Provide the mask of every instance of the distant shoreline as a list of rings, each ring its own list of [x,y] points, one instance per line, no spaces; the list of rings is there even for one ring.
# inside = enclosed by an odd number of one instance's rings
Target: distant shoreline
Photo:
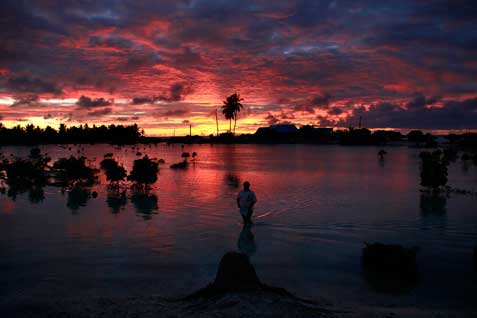
[[[122,145],[167,143],[168,144],[284,144],[345,145],[349,146],[362,145],[384,146],[389,145],[409,145],[417,147],[434,148],[444,144],[473,148],[477,148],[477,133],[450,134],[446,136],[434,135],[417,130],[413,130],[405,135],[397,131],[383,130],[372,131],[366,128],[352,128],[337,131],[333,128],[323,128],[306,125],[299,128],[292,124],[274,125],[267,127],[261,127],[253,134],[247,134],[235,135],[229,132],[216,135],[203,136],[195,135],[165,137],[145,136],[143,130],[135,124],[127,126],[120,125],[98,126],[91,126],[85,125],[66,127],[63,123],[58,130],[51,127],[43,128],[28,125],[24,127],[18,126],[9,129],[0,125],[0,146],[13,145],[20,145],[31,146],[53,144],[69,145],[74,144],[101,144]]]

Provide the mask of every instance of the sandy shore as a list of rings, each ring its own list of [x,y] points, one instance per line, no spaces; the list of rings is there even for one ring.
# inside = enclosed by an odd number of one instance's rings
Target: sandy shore
[[[477,317],[477,311],[445,310],[436,310],[409,308],[364,307],[358,308],[337,308],[329,303],[312,302],[274,293],[257,291],[245,293],[230,293],[206,299],[202,298],[183,300],[172,300],[157,296],[120,298],[90,297],[55,299],[23,299],[17,302],[1,305],[0,310],[0,316],[6,318],[23,317],[57,317],[61,318],[106,317],[133,317],[137,318],[162,317],[330,317],[350,317],[357,318],[372,317],[384,317],[388,318],[407,317],[425,318],[430,317]]]

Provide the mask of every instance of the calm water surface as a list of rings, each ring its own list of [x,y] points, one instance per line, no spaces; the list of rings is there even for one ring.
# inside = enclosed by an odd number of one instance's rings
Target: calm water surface
[[[186,295],[213,280],[221,256],[229,250],[241,250],[249,254],[261,280],[268,284],[283,287],[301,296],[317,299],[322,297],[338,304],[425,306],[471,306],[477,292],[477,281],[472,262],[472,248],[477,245],[477,197],[454,194],[430,206],[429,200],[419,192],[419,150],[405,147],[388,147],[386,161],[378,162],[376,154],[379,148],[293,145],[268,146],[262,145],[186,145],[184,150],[199,153],[197,161],[184,171],[170,170],[169,164],[180,161],[181,146],[142,146],[138,149],[151,157],[164,158],[168,164],[161,166],[157,182],[146,198],[128,190],[123,194],[108,189],[103,174],[100,184],[93,188],[99,193],[97,198],[82,198],[54,187],[45,187],[45,199],[33,203],[27,194],[18,195],[14,200],[5,194],[0,196],[0,291],[2,303],[20,297],[52,297],[94,295],[118,296],[154,294],[173,297]],[[360,257],[364,241],[378,241],[420,246],[418,260],[421,277],[417,286],[408,292],[391,294],[373,289],[363,276]],[[81,151],[96,167],[105,153],[111,152],[129,171],[137,152],[129,146],[120,149],[107,145],[73,146],[71,151],[54,145],[41,148],[54,159]],[[250,232],[243,232],[235,200],[239,184],[248,179],[258,198],[255,223]],[[459,161],[449,167],[449,185],[477,191],[477,168]],[[3,154],[28,155],[28,147],[2,147]]]

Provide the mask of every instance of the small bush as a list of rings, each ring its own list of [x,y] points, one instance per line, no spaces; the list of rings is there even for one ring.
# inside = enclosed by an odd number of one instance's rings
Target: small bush
[[[82,157],[77,158],[71,155],[70,158],[61,158],[53,164],[53,168],[57,170],[60,178],[64,181],[68,183],[75,182],[94,183],[96,170],[85,165],[86,158],[82,156]]]
[[[135,160],[133,165],[133,169],[128,177],[128,180],[132,181],[142,186],[148,187],[148,185],[157,182],[158,164],[159,163],[154,160],[149,159],[147,155],[141,159]]]
[[[100,164],[102,170],[103,169],[106,175],[107,180],[111,182],[117,182],[122,181],[126,178],[127,174],[125,168],[121,165],[119,165],[117,161],[111,158],[107,158],[103,160],[102,160]]]
[[[441,187],[446,186],[448,180],[447,177],[448,173],[447,171],[448,161],[444,156],[442,151],[437,150],[433,152],[424,151],[420,154],[421,162],[421,171],[420,175],[421,179],[421,185],[436,191]]]

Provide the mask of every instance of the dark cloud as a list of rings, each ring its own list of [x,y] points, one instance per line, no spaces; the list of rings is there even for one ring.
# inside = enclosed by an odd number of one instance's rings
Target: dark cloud
[[[294,111],[305,112],[314,114],[317,109],[328,109],[330,103],[331,97],[331,95],[327,93],[323,93],[325,94],[315,96],[315,97],[310,100],[312,101],[307,102],[304,104],[297,105],[294,107]]]
[[[158,53],[152,52],[144,52],[140,50],[131,52],[128,56],[127,59],[122,68],[123,71],[130,72],[136,71],[140,68],[145,67],[150,67],[156,64],[161,62],[161,59]]]
[[[39,96],[34,94],[31,94],[29,95],[17,97],[13,103],[12,102],[11,107],[24,106],[30,106],[33,104],[38,102],[39,100]]]
[[[113,113],[112,108],[108,107],[109,108],[105,108],[93,111],[88,112],[87,115],[89,117],[99,117]]]
[[[176,54],[174,54],[173,60],[175,65],[180,68],[187,68],[200,65],[200,64],[204,62],[200,54],[191,50],[190,48],[186,47],[184,47],[180,53]]]
[[[161,114],[162,117],[182,117],[190,113],[190,111],[186,109],[175,109],[173,110],[169,110]]]
[[[152,104],[158,101],[173,102],[180,101],[184,99],[186,95],[190,94],[193,90],[188,85],[181,83],[176,83],[171,85],[167,91],[157,96],[141,96],[135,97],[131,100],[132,104],[136,105],[147,104]]]
[[[422,96],[412,99],[404,108],[398,104],[386,103],[371,105],[368,110],[363,107],[355,108],[350,116],[332,123],[338,126],[346,127],[358,122],[360,117],[362,117],[363,125],[370,128],[388,128],[386,127],[409,129],[413,128],[430,129],[477,129],[477,98],[473,98],[460,101],[447,101],[439,106],[425,107],[427,99]]]
[[[90,108],[108,106],[112,104],[114,102],[111,100],[107,100],[101,97],[96,99],[92,98],[82,95],[78,100],[76,103],[77,106],[85,108]]]
[[[123,48],[131,48],[134,46],[134,42],[125,38],[118,36],[109,36],[104,38],[99,36],[94,36],[90,37],[89,42],[90,46],[94,47],[99,46],[104,46],[122,49]]]
[[[150,104],[155,103],[153,102],[157,101],[157,97],[152,97],[143,96],[139,97],[134,97],[131,102],[135,105]]]
[[[18,76],[9,77],[5,80],[1,81],[0,78],[0,91],[3,90],[10,93],[29,93],[33,94],[48,93],[58,95],[62,93],[62,89],[55,83],[51,81],[33,77],[24,75]]]
[[[323,93],[325,94],[315,96],[312,100],[312,105],[318,108],[320,108],[325,109],[329,107],[329,104],[332,97],[331,96],[329,93]]]
[[[426,119],[445,114],[463,116],[463,112],[471,112],[468,117],[473,119],[474,113],[462,104],[455,104],[464,110],[451,112],[446,100],[462,100],[477,93],[475,57],[477,53],[476,10],[475,0],[370,1],[333,0],[221,1],[210,0],[202,1],[144,0],[70,1],[66,6],[55,0],[22,1],[3,0],[0,5],[0,94],[16,100],[13,106],[22,106],[22,111],[27,112],[27,106],[45,107],[43,114],[49,112],[47,103],[37,103],[24,96],[50,94],[70,98],[85,94],[114,94],[115,99],[132,98],[133,105],[170,103],[191,99],[220,103],[218,96],[226,96],[230,91],[239,90],[250,103],[258,106],[251,115],[260,118],[272,114],[270,120],[318,121],[328,124],[325,118],[316,118],[317,113],[327,113],[330,117],[369,112],[374,121],[399,126],[419,125],[419,118],[424,118],[423,126],[457,126],[449,119],[428,123]],[[86,97],[77,104],[79,109],[110,106],[114,110],[122,108],[108,100]],[[350,101],[370,105],[373,110],[353,109],[354,105],[340,107]],[[193,91],[188,83],[195,83]],[[384,118],[373,118],[380,113]]]
[[[334,107],[330,108],[327,112],[329,115],[333,115],[333,116],[342,114],[344,112],[342,108],[338,107]]]
[[[264,119],[265,119],[268,125],[272,125],[277,124],[281,121],[278,118],[273,115],[269,113]]]
[[[156,98],[157,100],[170,102],[182,100],[186,95],[192,92],[191,88],[188,86],[184,84],[180,83],[176,83],[170,86],[168,94],[161,95]]]

